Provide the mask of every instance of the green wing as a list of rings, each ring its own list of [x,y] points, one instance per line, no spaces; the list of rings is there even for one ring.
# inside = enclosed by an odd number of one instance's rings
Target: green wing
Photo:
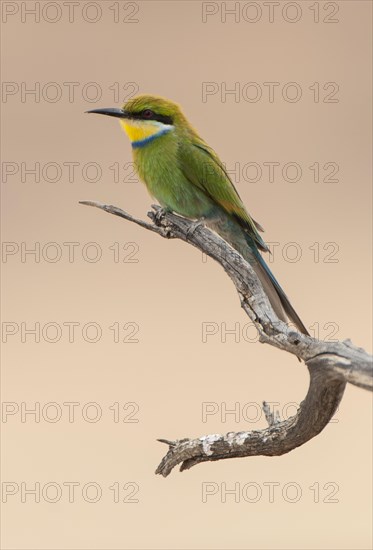
[[[262,227],[254,220],[249,215],[236,189],[219,158],[216,154],[203,140],[196,136],[191,140],[182,140],[179,146],[179,165],[184,175],[191,183],[199,188],[225,211],[230,215],[234,217],[243,228],[254,240],[259,248],[264,251],[268,251],[268,248],[258,231],[263,231]]]

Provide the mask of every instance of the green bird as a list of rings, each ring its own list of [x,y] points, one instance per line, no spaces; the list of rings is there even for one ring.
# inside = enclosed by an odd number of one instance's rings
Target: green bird
[[[148,190],[164,209],[193,220],[199,220],[215,231],[246,259],[256,272],[275,312],[280,319],[286,322],[287,318],[304,334],[308,334],[307,330],[260,253],[269,250],[259,232],[264,230],[248,213],[222,162],[217,155],[198,134],[188,121],[177,104],[162,97],[147,95],[141,95],[128,100],[121,109],[114,108],[96,109],[87,112],[116,117],[131,141],[135,166],[139,176],[144,182]]]

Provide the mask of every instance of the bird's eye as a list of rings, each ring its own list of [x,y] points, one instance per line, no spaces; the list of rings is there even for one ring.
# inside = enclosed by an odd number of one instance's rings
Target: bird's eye
[[[149,119],[153,117],[154,116],[154,112],[152,110],[148,109],[147,109],[143,111],[143,114],[144,118]]]

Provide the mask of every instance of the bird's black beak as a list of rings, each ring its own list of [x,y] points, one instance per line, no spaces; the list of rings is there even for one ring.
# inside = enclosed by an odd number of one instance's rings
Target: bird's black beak
[[[127,114],[121,109],[115,108],[104,108],[100,109],[96,109],[88,111],[85,112],[88,113],[92,113],[105,115],[120,118],[126,118]]]

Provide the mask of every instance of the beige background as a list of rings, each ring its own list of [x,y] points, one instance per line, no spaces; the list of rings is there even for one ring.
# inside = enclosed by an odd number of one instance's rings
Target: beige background
[[[20,412],[3,417],[2,480],[20,489],[2,505],[2,546],[9,549],[362,549],[371,548],[371,395],[349,386],[334,422],[310,443],[282,458],[255,458],[206,464],[164,479],[153,474],[166,448],[155,440],[264,427],[263,417],[251,423],[262,400],[280,402],[280,408],[303,399],[309,382],[306,369],[293,358],[243,337],[254,337],[231,284],[219,267],[182,242],[168,242],[129,223],[78,205],[78,200],[89,199],[115,204],[144,218],[151,202],[140,182],[114,183],[112,165],[131,162],[131,150],[116,121],[83,114],[89,108],[116,106],[135,89],[168,97],[182,104],[185,113],[231,169],[238,163],[258,162],[263,168],[262,180],[251,184],[241,175],[235,183],[248,209],[265,227],[267,242],[279,242],[272,267],[307,326],[319,327],[319,337],[326,338],[337,325],[337,339],[350,338],[357,344],[371,350],[371,144],[371,6],[370,2],[338,2],[337,23],[322,22],[332,9],[320,1],[320,23],[314,23],[313,2],[296,2],[303,12],[299,22],[287,23],[279,9],[272,24],[264,5],[260,21],[250,24],[240,15],[223,21],[220,3],[210,3],[218,12],[203,23],[201,2],[118,2],[121,16],[139,20],[135,23],[113,22],[115,2],[97,2],[102,12],[96,24],[84,21],[83,10],[96,9],[81,1],[70,24],[65,7],[60,21],[51,24],[53,5],[39,24],[17,12],[2,23],[3,81],[31,88],[38,81],[42,89],[39,102],[8,84],[2,102],[2,159],[20,170],[3,182],[2,241],[30,248],[39,242],[43,252],[39,263],[31,256],[3,255],[3,330],[20,329],[3,346],[2,399]],[[270,184],[263,162],[299,163],[303,175],[297,183],[285,182],[279,172]],[[256,81],[264,94],[257,103],[220,94],[223,81],[228,88]],[[62,172],[60,180],[52,183],[53,168],[36,183],[31,175],[21,178],[21,163],[35,164],[57,163]],[[60,501],[52,504],[53,488],[36,503],[30,494],[22,500],[21,484],[32,485],[54,483],[63,490]],[[338,183],[315,182],[309,166],[314,164],[331,162],[339,165]],[[114,502],[113,483],[137,483],[137,503]],[[46,408],[38,423],[31,415],[21,418],[21,409],[53,402],[63,411],[60,421],[52,423],[53,410]],[[115,343],[112,325],[138,324],[137,343]],[[302,90],[302,99],[294,104],[281,98],[282,86],[296,81]],[[85,501],[81,489],[88,481],[100,485],[103,494],[97,504]],[[96,343],[85,342],[81,330],[90,321],[99,324],[103,333]],[[85,164],[97,162],[103,173],[98,183],[84,181]],[[281,252],[293,241],[303,251],[299,262],[285,261]],[[338,102],[324,103],[326,82],[339,83]],[[39,322],[41,342],[21,334],[21,328]],[[95,242],[103,255],[96,263],[87,262],[88,242]],[[216,82],[219,92],[202,101],[202,82]],[[101,408],[102,416],[96,423],[87,421],[89,401]],[[214,402],[219,412],[202,421],[202,402]],[[103,96],[95,103],[87,100],[87,86],[92,81]],[[242,414],[220,417],[223,402],[230,409],[237,403]],[[127,407],[116,423],[110,407],[116,402]],[[79,322],[73,342],[69,344],[66,322]],[[66,482],[78,482],[74,502],[69,503]],[[316,104],[309,86],[319,81],[322,99]],[[280,82],[271,103],[264,82]],[[64,242],[76,242],[75,256],[70,263]],[[202,502],[203,483],[219,491]],[[63,251],[58,262],[47,261],[53,256],[52,241]],[[78,163],[73,181],[69,181],[66,162]],[[59,101],[51,102],[53,81],[63,93]],[[218,330],[202,342],[203,323]],[[71,424],[65,402],[78,402]],[[241,493],[223,499],[222,490],[236,487]],[[61,328],[61,340],[52,344],[53,326]],[[116,263],[111,248],[116,241],[122,251]],[[224,326],[231,330],[238,323],[239,334],[223,336]],[[66,82],[77,82],[70,102]],[[269,482],[277,483],[273,499],[269,495]],[[136,263],[122,262],[134,250]],[[114,98],[115,83],[126,89]],[[131,412],[137,423],[121,422]],[[135,487],[126,485],[121,500]],[[326,261],[338,245],[334,262]],[[300,499],[293,503],[295,486]],[[129,174],[121,168],[121,180]]]

